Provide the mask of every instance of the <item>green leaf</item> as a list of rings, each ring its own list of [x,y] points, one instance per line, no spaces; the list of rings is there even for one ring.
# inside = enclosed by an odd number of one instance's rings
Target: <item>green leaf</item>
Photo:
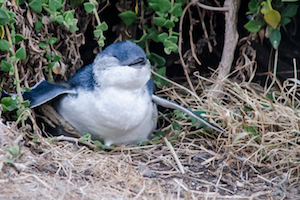
[[[137,44],[142,48],[146,47],[145,46],[145,44],[147,40],[149,35],[146,33],[144,33],[140,39],[135,41],[136,45]]]
[[[94,30],[93,33],[96,38],[99,38],[101,34],[103,31],[101,30]]]
[[[174,6],[171,13],[173,14],[171,15],[174,15],[176,17],[180,17],[182,14],[183,13],[181,5],[179,3],[175,3],[177,4],[174,4]]]
[[[172,42],[173,43],[177,44],[178,40],[178,37],[176,36],[171,36],[167,38],[169,39],[168,40]]]
[[[64,20],[63,16],[62,15],[58,15],[55,20],[61,25],[63,24]]]
[[[159,42],[158,36],[160,33],[156,27],[155,26],[151,26],[153,27],[147,29],[148,34],[149,32],[149,37],[147,37],[151,39],[155,42]]]
[[[26,39],[27,39],[27,38],[20,34],[16,34],[15,37],[15,43],[17,44],[22,41]]]
[[[277,49],[279,47],[281,39],[281,35],[280,31],[276,29],[272,29],[269,36],[269,39],[274,49]]]
[[[56,62],[50,62],[48,65],[49,69],[51,69],[55,66]]]
[[[282,17],[280,23],[280,24],[284,26],[285,25],[291,22],[291,19],[287,17]]]
[[[1,70],[4,71],[10,71],[11,68],[13,68],[11,63],[7,61],[3,60],[1,60]]]
[[[21,102],[21,105],[24,105],[25,107],[29,107],[30,103],[30,101],[28,100],[24,100],[26,101]]]
[[[8,148],[4,147],[5,151],[9,152],[13,157],[14,159],[20,156],[20,149],[18,145],[16,144],[15,143],[12,147]]]
[[[42,28],[43,24],[41,21],[37,21],[35,25],[35,30],[40,30],[38,29]]]
[[[44,49],[48,48],[47,47],[47,45],[45,43],[41,42],[37,45],[41,48]]]
[[[181,130],[181,127],[179,123],[175,122],[173,122],[172,125],[173,130]]]
[[[119,14],[118,15],[126,25],[131,25],[137,18],[138,20],[138,18],[134,12],[132,11],[126,11],[124,12],[123,12]]]
[[[0,39],[0,49],[1,51],[5,51],[9,49],[11,46],[9,42],[8,41],[4,39]]]
[[[74,19],[74,16],[75,10],[71,10],[64,12],[63,15],[65,21],[67,22]]]
[[[5,23],[9,21],[10,17],[10,14],[9,16],[8,12],[6,8],[0,8],[0,25],[5,26]]]
[[[253,33],[255,33],[259,31],[264,24],[263,22],[258,21],[254,20],[250,20],[249,22],[244,25],[244,28]]]
[[[92,3],[88,2],[84,3],[84,8],[87,13],[89,13],[93,12],[93,10],[95,7]]]
[[[69,26],[69,30],[72,31],[78,31],[79,29],[76,24]],[[76,22],[77,24],[77,20],[76,18]]]
[[[106,22],[102,22],[100,26],[99,24],[96,28],[98,30],[107,31],[108,30],[108,26]]]
[[[248,3],[248,7],[249,11],[245,14],[256,14],[259,7],[259,3],[258,0],[250,0],[250,2]]]
[[[50,37],[48,40],[48,44],[52,45],[52,44],[56,43],[57,39],[56,37]]]
[[[171,10],[172,5],[170,1],[168,0],[160,0],[158,3],[159,8],[162,13],[165,13]]]
[[[164,25],[166,21],[167,20],[163,17],[154,17],[155,22],[155,26],[156,25],[161,27],[164,26]]]
[[[164,24],[164,28],[165,27],[169,29],[170,28],[174,28],[175,27],[175,23],[173,21],[167,20],[166,21]]]
[[[167,84],[168,82],[165,80],[157,76],[156,75],[154,79],[155,81],[157,86],[163,86]],[[165,77],[166,75],[166,67],[162,67],[160,68],[155,72],[162,76]]]
[[[158,37],[159,41],[163,43],[168,37],[168,34],[164,32],[158,35]]]
[[[26,52],[24,48],[22,47],[20,47],[16,52],[16,58],[18,58],[22,60],[26,59]]]
[[[1,99],[1,103],[3,110],[3,112],[10,111],[12,111],[18,108],[18,106],[17,97],[15,96],[11,96],[13,97],[4,97]]]
[[[15,71],[13,67],[11,67],[9,71],[9,75],[11,76],[14,75],[14,71]]]
[[[30,7],[35,11],[39,13],[43,12],[42,11],[42,0],[32,0],[29,4]]]
[[[59,61],[61,58],[61,56],[55,55],[54,59],[52,60],[55,62]]]
[[[62,7],[61,1],[59,0],[49,0],[49,9],[53,12],[55,12]]]
[[[102,38],[101,36],[97,42],[99,46],[103,47],[105,45],[105,41],[106,37],[102,36]]]
[[[288,17],[290,18],[295,16],[297,12],[299,5],[295,4],[288,4],[284,10],[282,11],[281,16],[282,17]]]
[[[164,66],[166,62],[165,58],[161,56],[158,55],[158,54],[151,52],[149,56],[148,56],[151,61],[152,61],[154,66],[160,66],[158,67],[163,66]]]

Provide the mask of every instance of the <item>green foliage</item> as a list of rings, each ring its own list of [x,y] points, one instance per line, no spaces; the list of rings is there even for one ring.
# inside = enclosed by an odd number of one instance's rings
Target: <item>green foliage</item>
[[[95,141],[91,139],[91,135],[88,133],[84,132],[83,136],[80,139],[79,137],[79,142],[83,144],[85,144],[91,147],[94,147],[94,150],[98,150],[113,149],[114,147],[113,145],[109,146],[105,145],[99,141],[97,140],[95,140]]]
[[[117,15],[123,20],[123,22],[127,25],[131,25],[137,18],[138,20],[138,18],[134,12],[132,11],[126,11]]]
[[[9,42],[7,40],[1,39],[0,42],[0,50],[2,51],[4,51],[8,50],[11,46]]]
[[[98,5],[97,1],[93,0],[89,0],[89,2],[84,3],[84,8],[87,13],[92,13],[94,14],[98,24],[93,32],[94,36],[99,40],[97,42],[99,46],[104,46],[105,44],[105,42],[104,42],[106,38],[103,34],[104,31],[108,30],[108,24],[107,26],[106,22],[101,22],[96,9],[96,5]]]
[[[274,1],[270,0],[266,0],[260,3],[258,0],[249,0],[248,7],[249,11],[245,14],[255,14],[256,19],[251,20],[243,26],[248,30],[253,33],[257,32],[266,25],[270,30],[269,39],[274,49],[278,48],[280,44],[281,38],[280,28],[286,25],[291,22],[291,18],[295,16],[297,12],[299,6],[294,3],[289,3],[298,1],[296,0],[280,0]],[[283,10],[280,14],[279,10]],[[263,22],[261,15],[263,15]],[[289,2],[288,4],[283,2]],[[278,9],[277,11],[274,8]]]
[[[9,148],[4,147],[5,151],[9,152],[11,154],[12,158],[13,159],[7,158],[3,161],[6,163],[13,163],[13,161],[21,156],[21,154],[19,146],[16,144],[15,144]]]

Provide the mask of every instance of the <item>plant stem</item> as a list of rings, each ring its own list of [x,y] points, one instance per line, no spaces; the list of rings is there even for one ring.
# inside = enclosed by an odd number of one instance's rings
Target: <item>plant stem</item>
[[[21,108],[25,107],[21,104],[23,102],[23,98],[21,92],[21,88],[19,75],[17,65],[18,61],[14,61],[13,63],[15,78],[17,90],[17,94],[18,94],[19,101]],[[6,32],[8,40],[11,46],[11,51],[12,49],[13,56],[15,56],[15,51],[13,47],[13,43],[12,42],[10,33],[9,29],[7,25],[5,25]]]

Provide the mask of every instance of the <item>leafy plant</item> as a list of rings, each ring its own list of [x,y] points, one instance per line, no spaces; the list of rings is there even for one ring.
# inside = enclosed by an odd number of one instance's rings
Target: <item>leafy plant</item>
[[[291,22],[291,18],[296,15],[298,9],[298,5],[291,2],[295,2],[298,0],[272,0],[266,0],[260,3],[258,0],[251,0],[248,4],[249,11],[245,14],[253,14],[254,18],[244,25],[247,30],[253,33],[255,33],[259,31],[266,25],[269,30],[269,34],[268,36],[271,43],[274,49],[278,48],[280,44],[281,38],[280,28],[283,27],[285,30],[285,25]],[[282,10],[281,13],[277,10]],[[263,14],[263,19],[262,17]]]
[[[14,23],[16,22],[14,13],[2,7],[4,1],[0,1],[0,24],[2,32],[1,31],[0,49],[3,51],[8,51],[9,55],[5,60],[1,60],[1,70],[5,72],[9,72],[9,75],[14,75],[14,83],[17,89],[17,96],[7,97],[1,99],[1,103],[4,112],[13,110],[17,108],[17,117],[21,115],[22,112],[26,109],[25,107],[30,105],[28,101],[24,102],[21,92],[22,92],[22,88],[20,82],[19,74],[17,66],[20,60],[25,60],[27,56],[24,47],[20,45],[20,42],[27,39],[25,37],[15,32],[15,28]],[[18,45],[19,47],[15,52],[15,50]],[[24,118],[22,122],[24,125]],[[5,28],[5,33],[4,30],[4,26]]]
[[[5,151],[9,152],[11,154],[12,158],[7,158],[3,161],[6,163],[13,163],[14,161],[15,160],[21,156],[21,154],[19,146],[16,144],[15,144],[9,148],[4,147]]]
[[[86,12],[89,13],[93,13],[95,16],[96,20],[98,24],[96,28],[93,33],[94,35],[98,40],[98,45],[100,46],[104,46],[105,44],[104,42],[106,38],[103,34],[104,31],[108,30],[108,24],[107,26],[106,22],[101,22],[99,16],[97,12],[96,7],[98,4],[96,0],[89,0],[89,2],[84,3],[84,7]]]
[[[52,21],[55,21],[61,25],[63,25],[68,29],[71,31],[77,31],[78,29],[77,25],[78,19],[74,18],[74,16],[75,10],[70,10],[64,11],[64,6],[65,2],[60,0],[30,0],[28,6],[36,12],[42,14],[43,10],[47,12],[50,17]],[[42,22],[38,21],[35,28],[38,29],[42,27]],[[19,5],[23,4],[26,1],[19,1],[18,4]]]
[[[113,145],[109,146],[106,145],[97,140],[93,140],[91,139],[91,135],[88,133],[84,132],[83,136],[78,140],[80,143],[85,144],[89,146],[95,146],[95,151],[97,148],[97,150],[101,149],[105,150],[106,149],[113,149],[114,147]]]
[[[54,66],[59,65],[58,62],[61,58],[61,57],[62,56],[56,55],[54,51],[50,51],[50,48],[46,48],[50,45],[52,45],[56,43],[57,39],[56,37],[51,37],[48,39],[46,39],[45,43],[39,43],[39,47],[41,47],[43,49],[47,49],[47,52],[45,56],[46,57],[48,61],[48,65],[45,69],[46,72],[49,72],[49,81],[52,82],[54,81],[52,73]]]

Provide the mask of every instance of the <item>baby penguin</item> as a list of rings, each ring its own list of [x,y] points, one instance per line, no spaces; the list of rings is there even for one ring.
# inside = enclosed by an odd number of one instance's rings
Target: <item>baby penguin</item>
[[[103,140],[107,146],[113,144],[117,145],[138,143],[147,140],[148,136],[155,130],[157,123],[157,105],[179,110],[191,116],[196,118],[203,123],[218,131],[223,131],[223,130],[205,120],[191,111],[177,104],[154,95],[154,82],[150,79],[151,73],[150,63],[146,56],[145,52],[137,45],[129,41],[113,43],[97,55],[93,63],[85,67],[72,76],[66,84],[50,83],[44,80],[40,81],[28,92],[23,93],[24,100],[30,100],[30,107],[33,108],[52,100],[55,109],[61,116],[82,134],[85,132],[91,134],[93,140]]]

